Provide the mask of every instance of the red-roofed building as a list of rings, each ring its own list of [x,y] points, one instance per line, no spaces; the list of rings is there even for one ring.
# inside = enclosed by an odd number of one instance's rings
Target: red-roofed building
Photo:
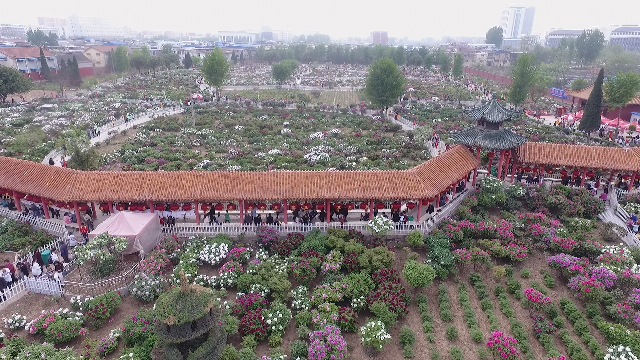
[[[39,47],[33,46],[29,47],[0,47],[0,66],[7,66],[19,70],[27,77],[31,78],[36,81],[43,80],[41,72],[40,53]],[[45,50],[43,51],[48,65],[52,72],[56,71],[58,65],[55,56],[51,53]]]

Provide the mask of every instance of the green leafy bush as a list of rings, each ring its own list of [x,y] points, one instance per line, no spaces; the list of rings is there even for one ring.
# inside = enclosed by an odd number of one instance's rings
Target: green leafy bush
[[[237,360],[239,359],[239,355],[238,351],[233,345],[229,344],[227,344],[224,348],[221,354],[220,359],[221,360]]]
[[[445,334],[446,338],[450,341],[454,341],[454,340],[458,339],[458,333],[457,328],[453,325],[448,325],[446,329]]]
[[[390,251],[385,247],[380,246],[372,249],[367,249],[357,258],[361,268],[371,272],[385,268],[390,268],[395,260],[395,256],[394,252]]]
[[[413,247],[419,247],[423,245],[424,245],[423,237],[421,232],[419,231],[411,231],[407,236],[405,240],[406,240],[407,244],[408,244]]]
[[[438,297],[439,311],[441,319],[446,322],[451,322],[453,318],[453,315],[451,311],[450,300],[447,290],[446,285],[440,284],[438,291]]]
[[[520,274],[522,278],[529,278],[530,276],[530,270],[526,268],[522,268],[524,269],[521,269]]]
[[[414,260],[410,260],[405,263],[403,270],[403,275],[409,284],[415,288],[420,287],[426,287],[430,285],[435,278],[435,273],[434,269],[430,266],[425,264],[421,264]]]

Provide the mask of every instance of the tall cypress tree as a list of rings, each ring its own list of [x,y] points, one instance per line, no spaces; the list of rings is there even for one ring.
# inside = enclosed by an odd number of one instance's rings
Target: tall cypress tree
[[[49,81],[50,79],[51,81],[51,71],[48,65],[42,48],[40,48],[40,57],[41,69],[41,73],[45,80]]]
[[[193,65],[192,59],[190,55],[191,54],[187,52],[183,61],[184,66],[186,69],[190,69]]]
[[[71,85],[75,87],[79,87],[81,86],[83,81],[79,72],[79,68],[77,60],[75,56],[74,55],[71,65],[72,65],[70,69],[70,81]]]
[[[602,101],[603,97],[603,90],[602,90],[604,75],[604,70],[602,67],[599,72],[589,97],[578,129],[589,133],[598,130],[601,124]]]

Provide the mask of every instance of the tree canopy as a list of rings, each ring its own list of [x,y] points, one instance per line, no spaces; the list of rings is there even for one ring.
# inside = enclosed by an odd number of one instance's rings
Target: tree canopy
[[[497,48],[501,47],[503,40],[503,30],[500,26],[496,26],[491,28],[487,31],[486,36],[485,43],[490,44],[494,44]]]
[[[41,48],[45,48],[48,46],[58,46],[58,36],[50,32],[47,36],[43,31],[39,29],[35,31],[29,29],[26,34],[27,36],[27,41],[33,45]]]
[[[402,46],[398,46],[395,50],[393,56],[393,61],[394,61],[396,65],[404,65],[406,62],[406,51],[404,47]]]
[[[588,81],[584,79],[580,78],[576,78],[573,82],[572,80],[571,87],[570,85],[571,90],[581,90],[587,88],[589,85]]]
[[[603,90],[602,90],[604,75],[604,69],[601,68],[595,81],[594,86],[590,94],[579,126],[579,130],[587,132],[595,131],[600,127],[601,121]],[[576,79],[574,83],[579,80],[586,81],[582,79]],[[581,89],[585,88],[589,85],[578,88]],[[577,84],[577,85],[581,86],[585,84]]]
[[[603,52],[602,57],[603,64],[608,74],[615,74],[623,72],[631,72],[640,73],[640,53],[624,50],[619,44],[607,47]]]
[[[603,48],[604,48],[605,40],[604,34],[598,29],[583,30],[583,33],[578,36],[575,41],[575,47],[578,58],[580,59],[583,65],[593,63],[598,57]]]
[[[203,60],[202,71],[206,83],[215,87],[219,96],[219,89],[225,82],[229,75],[230,65],[223,53],[221,49],[218,46],[214,51],[210,52]]]
[[[438,51],[436,55],[438,59],[436,59],[440,69],[440,72],[444,74],[448,74],[451,70],[451,58],[448,54],[443,51]]]
[[[5,102],[8,95],[26,92],[30,90],[32,85],[32,80],[27,78],[18,70],[8,67],[4,66],[0,66],[0,101]]]
[[[123,46],[118,46],[113,54],[113,62],[114,70],[119,73],[125,72],[129,69],[130,65],[127,47]]]
[[[183,60],[183,64],[186,69],[190,69],[193,65],[193,62],[191,58],[190,53],[187,52]]]
[[[298,63],[294,60],[283,60],[283,61],[276,63],[272,65],[272,75],[275,80],[280,84],[284,83],[285,81],[289,79],[298,66]]]
[[[50,79],[51,81],[51,72],[49,67],[47,63],[47,61],[42,48],[40,48],[40,54],[39,58],[41,65],[41,73],[45,80],[49,81]]]
[[[615,77],[610,78],[604,85],[604,93],[606,101],[612,109],[618,108],[618,118],[620,117],[621,111],[624,106],[635,97],[640,89],[640,75],[632,72],[625,72],[617,74]],[[619,132],[617,128],[616,133]]]
[[[463,69],[463,57],[461,53],[456,53],[454,57],[454,61],[453,65],[452,74],[454,78],[458,79],[462,78],[463,74],[464,74]]]
[[[509,101],[516,105],[522,105],[526,99],[531,88],[535,83],[537,75],[537,68],[535,62],[535,54],[520,54],[512,71],[512,76],[513,82],[509,91]]]
[[[381,107],[385,107],[393,105],[402,94],[404,92],[405,82],[404,76],[400,71],[395,63],[390,58],[382,58],[374,62],[369,69],[369,74],[366,81],[365,92],[374,105]]]

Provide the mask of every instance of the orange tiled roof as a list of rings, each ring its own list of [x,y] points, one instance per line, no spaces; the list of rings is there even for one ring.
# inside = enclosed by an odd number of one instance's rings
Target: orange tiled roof
[[[523,164],[541,164],[555,166],[561,166],[596,169],[603,169],[621,171],[640,171],[640,150],[628,148],[574,145],[550,143],[545,143],[527,142],[516,150],[518,161]]]
[[[36,46],[29,47],[0,47],[0,52],[11,58],[28,58],[26,57],[38,58],[40,55],[40,48]],[[43,50],[44,56],[54,56],[50,51]]]
[[[178,172],[85,172],[46,165],[12,158],[0,157],[0,187],[59,201],[190,201],[194,200],[217,201],[242,199],[247,200],[320,199],[351,199],[355,200],[378,199],[420,199],[434,197],[459,180],[467,176],[478,164],[474,156],[463,146],[457,146],[439,156],[411,169],[403,171],[334,171],[330,172],[298,171],[266,172],[202,172],[198,171]]]
[[[581,90],[566,90],[566,93],[576,98],[582,99],[587,101],[589,97],[593,88],[593,85]],[[627,105],[640,105],[640,94],[639,96],[635,96]]]

